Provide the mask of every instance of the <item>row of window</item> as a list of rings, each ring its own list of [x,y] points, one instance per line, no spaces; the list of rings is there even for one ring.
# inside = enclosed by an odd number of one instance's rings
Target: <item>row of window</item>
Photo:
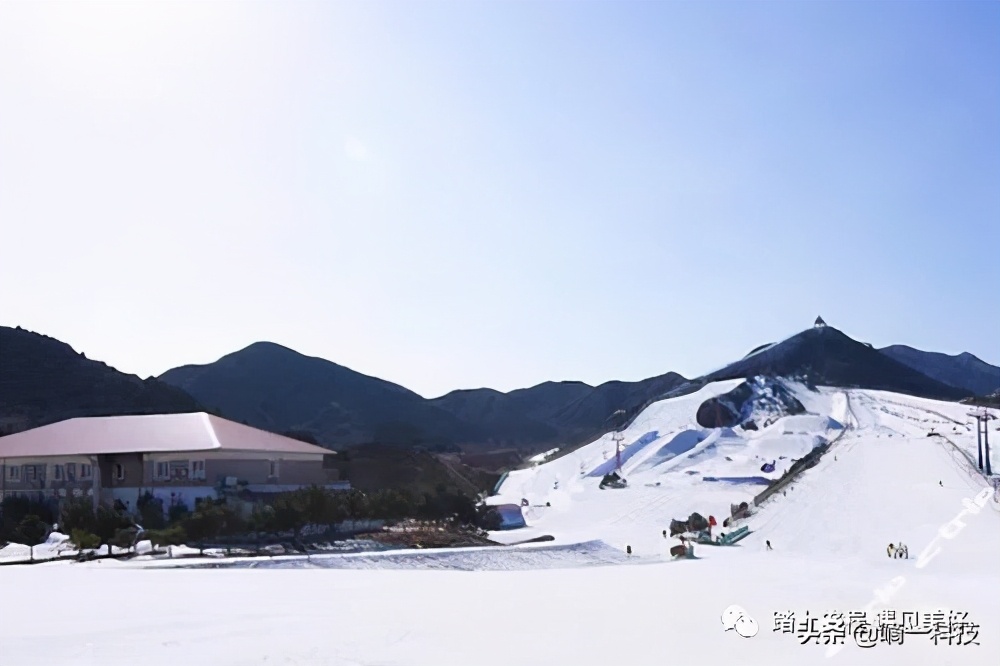
[[[161,462],[155,463],[154,474],[154,480],[204,480],[206,477],[205,466],[205,461],[201,460],[189,461],[181,461]]]
[[[73,463],[53,465],[53,480],[60,481],[91,480],[93,475],[92,465],[83,463],[79,464]],[[33,482],[45,476],[46,465],[33,465],[13,466],[7,465],[6,472],[8,481],[17,482],[23,480]]]
[[[205,460],[182,461],[156,462],[154,468],[153,480],[202,480],[206,479]],[[93,476],[92,464],[65,463],[53,465],[53,481],[62,481],[91,480]],[[16,482],[24,481],[33,482],[45,476],[46,465],[24,465],[20,466],[6,466],[7,481]],[[124,481],[126,477],[126,468],[122,463],[116,463],[113,468],[113,478],[118,481]],[[269,461],[269,477],[276,478],[278,474],[278,461]]]

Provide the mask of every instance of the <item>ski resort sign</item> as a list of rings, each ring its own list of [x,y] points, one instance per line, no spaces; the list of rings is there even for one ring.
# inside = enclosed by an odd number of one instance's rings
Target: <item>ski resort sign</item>
[[[952,520],[940,527],[936,535],[926,547],[922,550],[917,559],[916,566],[919,570],[927,566],[941,551],[941,542],[954,539],[966,526],[962,519],[968,515],[976,515],[981,512],[983,507],[992,500],[996,504],[995,491],[992,484],[979,492],[973,499],[963,498],[962,503],[964,507]],[[874,597],[862,610],[866,613],[878,605],[887,606],[889,602],[906,582],[906,578],[902,576],[896,576],[886,585],[876,589],[874,593]],[[843,644],[833,645],[827,649],[825,656],[830,659],[844,648]]]

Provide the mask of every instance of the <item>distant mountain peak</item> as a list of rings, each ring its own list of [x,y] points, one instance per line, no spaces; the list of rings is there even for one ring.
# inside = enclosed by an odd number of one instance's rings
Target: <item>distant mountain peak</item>
[[[968,352],[952,355],[936,352],[928,352],[904,345],[894,345],[880,349],[880,352],[893,359],[943,383],[963,389],[980,396],[986,395],[1000,388],[1000,367],[990,365],[975,355]]]
[[[251,344],[235,353],[239,354],[246,353],[278,353],[300,355],[300,353],[292,349],[276,343],[268,341],[258,341]]]
[[[152,378],[143,379],[117,370],[103,362],[89,359],[66,343],[45,335],[23,329],[0,326],[0,349],[2,353],[2,374],[0,378],[0,429],[11,432],[81,416],[101,416],[121,414],[178,413],[204,411],[203,407],[184,391]]]
[[[935,379],[848,336],[817,318],[818,324],[777,343],[768,346],[701,379],[706,382],[749,377],[753,375],[797,377],[805,377],[809,382],[818,385],[875,389],[939,399],[960,399],[969,393],[964,390]]]
[[[821,316],[818,316],[815,321],[814,323],[814,327],[817,328],[826,327],[827,325],[825,321],[823,320]]]

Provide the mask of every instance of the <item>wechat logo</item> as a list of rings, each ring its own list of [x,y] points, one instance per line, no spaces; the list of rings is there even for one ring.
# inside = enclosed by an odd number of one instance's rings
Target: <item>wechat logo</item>
[[[754,636],[758,633],[758,624],[740,605],[730,605],[722,614],[722,623],[725,631],[735,630],[737,634],[745,638],[750,638]]]

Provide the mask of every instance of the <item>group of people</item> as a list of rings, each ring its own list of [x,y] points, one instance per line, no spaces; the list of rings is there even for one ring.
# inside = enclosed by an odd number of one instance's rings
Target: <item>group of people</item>
[[[890,543],[887,549],[888,557],[894,559],[903,558],[908,559],[908,547],[901,542],[897,545]]]

